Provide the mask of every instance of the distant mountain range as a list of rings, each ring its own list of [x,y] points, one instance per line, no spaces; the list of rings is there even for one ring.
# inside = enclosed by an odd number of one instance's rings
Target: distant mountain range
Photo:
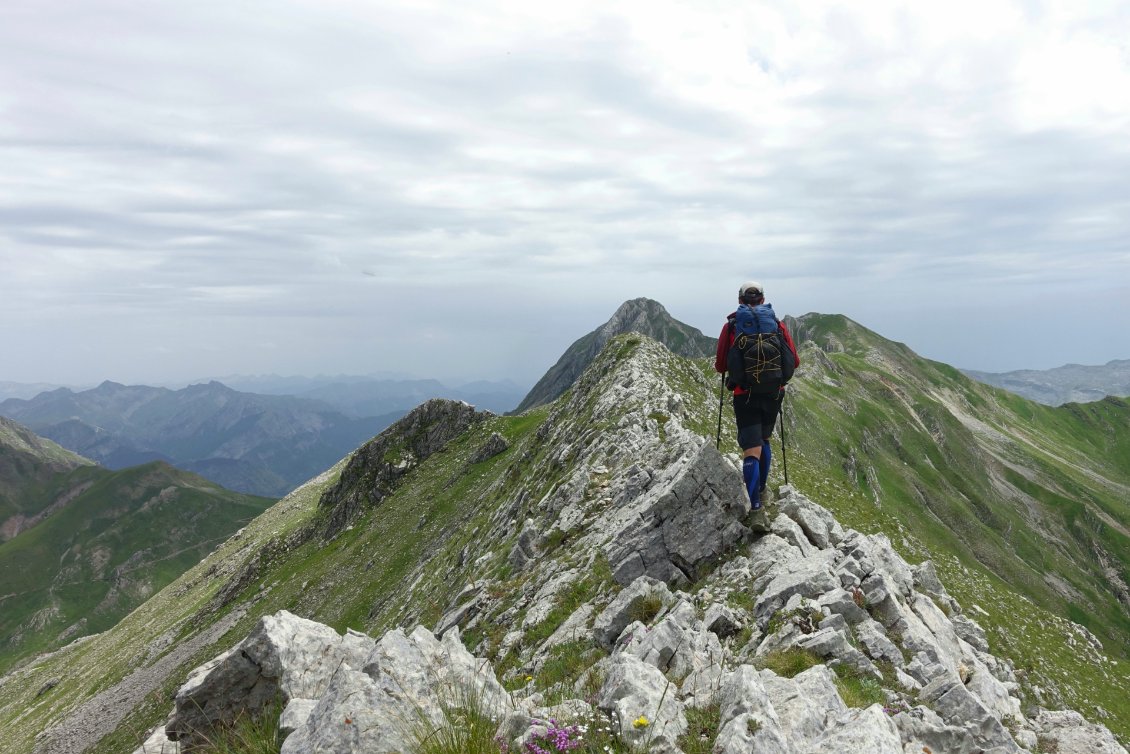
[[[368,376],[343,375],[314,377],[266,375],[252,376],[234,375],[217,379],[222,383],[240,391],[269,395],[288,395],[322,400],[351,417],[373,416],[411,409],[428,399],[440,397],[464,401],[480,409],[502,414],[511,410],[520,402],[528,389],[509,380],[473,381],[453,386],[444,384],[436,380],[390,375]]]
[[[10,398],[0,402],[0,414],[25,424],[40,435],[114,470],[159,460],[202,475],[230,489],[277,498],[293,489],[424,401],[439,396],[462,401],[501,414],[516,406],[525,390],[511,382],[471,382],[453,390],[434,380],[343,377],[265,377],[243,378],[266,394],[244,392],[215,381],[191,385],[179,390],[145,386],[128,386],[109,381],[89,390],[53,389],[28,398]],[[33,386],[2,382],[12,392],[26,395]]]
[[[156,462],[120,471],[110,471],[72,453],[9,420],[0,418],[0,668],[28,653],[53,648],[72,639],[107,629],[149,596],[164,587],[238,529],[269,506],[274,500],[230,492],[196,475]]]
[[[29,399],[41,393],[57,389],[64,386],[55,384],[43,383],[24,383],[0,380],[0,401],[6,400],[12,398]]]
[[[352,418],[322,402],[287,396],[265,396],[238,392],[216,382],[176,390],[105,382],[96,388],[78,393],[64,388],[41,394],[30,400],[10,399],[0,403],[0,414],[28,426],[31,430],[113,470],[159,460],[199,473],[231,490],[275,497],[280,496],[317,473],[396,420],[403,412],[387,416]]]
[[[1099,400],[1107,396],[1130,396],[1130,360],[1113,360],[1104,365],[1090,366],[1071,364],[1047,370],[1020,370],[1001,373],[993,373],[970,370],[963,370],[965,374],[979,381],[1005,389],[1032,400],[1048,405],[1059,405],[1070,402],[1084,403]]]

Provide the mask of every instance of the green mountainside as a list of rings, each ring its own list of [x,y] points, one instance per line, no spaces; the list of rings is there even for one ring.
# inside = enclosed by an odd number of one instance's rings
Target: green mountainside
[[[578,556],[585,520],[538,529],[559,500],[580,497],[586,506],[615,505],[604,493],[609,477],[628,479],[652,461],[661,466],[665,433],[677,426],[713,440],[719,420],[718,380],[709,359],[680,357],[638,334],[615,336],[559,400],[519,415],[467,417],[459,404],[428,403],[386,431],[353,460],[348,458],[287,496],[113,628],[0,679],[0,720],[13,752],[31,752],[36,738],[63,741],[68,730],[84,729],[94,752],[131,752],[167,712],[169,698],[191,669],[243,638],[261,616],[285,609],[332,625],[377,634],[394,626],[435,625],[461,602],[462,586],[476,584],[474,603],[507,621],[491,620],[464,634],[470,649],[493,660],[504,681],[524,676],[523,658],[595,590],[608,588],[608,563]],[[773,484],[780,483],[786,459],[790,482],[849,526],[867,533],[885,533],[906,559],[932,559],[947,590],[986,628],[994,652],[1015,662],[1027,700],[1049,706],[1070,706],[1130,738],[1130,628],[1126,603],[1130,404],[1114,399],[1087,406],[1045,407],[977,382],[839,316],[805,315],[792,328],[803,356],[786,405],[787,453],[778,452]],[[584,574],[539,621],[524,620],[523,600],[531,591],[512,560],[523,549]],[[653,437],[649,458],[618,450],[619,466],[572,467],[581,450],[623,436],[626,429]],[[722,451],[737,455],[728,407],[723,420]],[[465,428],[446,443],[443,430],[457,420]]]
[[[49,475],[32,488],[50,503],[48,515],[0,546],[0,670],[29,654],[60,646],[71,639],[105,630],[197,562],[242,525],[271,505],[272,500],[230,492],[196,475],[157,462],[116,472],[89,465]]]
[[[1048,407],[972,380],[946,365],[920,358],[905,346],[887,340],[841,316],[807,315],[798,322],[798,336],[810,345],[803,383],[792,392],[788,428],[794,432],[800,488],[834,488],[841,503],[835,511],[854,526],[867,520],[892,534],[901,530],[923,547],[952,555],[954,567],[978,565],[1036,604],[1088,627],[1120,658],[1130,657],[1130,404],[1125,399],[1109,398],[1095,403]]]
[[[0,417],[0,543],[7,541],[45,516],[51,504],[63,498],[70,489],[60,488],[57,483],[60,475],[80,468],[94,466],[93,462],[61,447],[53,442],[40,437],[21,425]]]

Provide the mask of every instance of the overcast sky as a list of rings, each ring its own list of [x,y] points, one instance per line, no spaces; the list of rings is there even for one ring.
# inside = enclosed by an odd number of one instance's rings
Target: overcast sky
[[[762,280],[778,313],[841,312],[927,356],[962,367],[999,371],[1130,357],[1130,3],[1120,2],[663,2],[212,2],[6,0],[0,4],[0,380],[66,383],[185,381],[210,375],[405,372],[429,377],[455,363],[467,378],[506,378],[532,384],[575,338],[602,324],[626,298],[659,299],[675,317],[715,335],[742,279]]]

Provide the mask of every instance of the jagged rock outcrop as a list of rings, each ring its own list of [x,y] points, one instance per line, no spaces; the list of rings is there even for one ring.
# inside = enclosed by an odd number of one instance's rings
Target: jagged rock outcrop
[[[341,474],[338,482],[323,495],[318,506],[327,513],[320,532],[327,538],[331,538],[351,523],[364,509],[376,506],[393,490],[399,480],[431,455],[441,450],[446,444],[466,431],[469,426],[486,417],[465,402],[442,399],[432,399],[422,404],[355,452]]]
[[[552,402],[566,391],[577,380],[610,340],[616,336],[632,332],[641,334],[662,343],[674,353],[690,357],[704,357],[714,355],[716,340],[705,335],[700,331],[673,318],[660,303],[646,298],[639,298],[624,302],[605,324],[574,342],[531,390],[515,410],[519,412]]]
[[[640,524],[619,530],[606,549],[616,582],[625,586],[644,574],[674,585],[685,585],[699,579],[704,568],[717,562],[723,554],[753,534],[743,522],[750,511],[750,503],[733,468],[711,444],[705,442],[671,467],[659,478],[653,480],[647,492],[619,510],[622,517],[637,516]]]
[[[293,731],[284,743],[283,754],[408,751],[420,732],[451,725],[442,706],[484,702],[497,723],[497,739],[516,750],[552,730],[569,738],[562,720],[604,718],[625,744],[654,752],[681,752],[690,710],[719,705],[712,751],[820,754],[859,751],[899,754],[922,751],[1003,754],[1032,751],[1036,741],[1056,742],[1061,752],[1126,752],[1104,727],[1085,722],[1077,713],[1042,711],[1030,720],[1022,712],[1011,667],[980,648],[984,634],[937,581],[930,563],[910,567],[885,538],[842,528],[827,511],[789,487],[780,489],[777,518],[794,524],[804,542],[791,543],[773,533],[758,538],[700,582],[697,593],[671,592],[664,581],[645,574],[575,610],[574,634],[604,648],[587,673],[565,690],[568,701],[546,707],[541,693],[506,693],[487,660],[470,656],[456,629],[438,639],[424,628],[391,631],[378,641],[351,632],[345,636],[285,613],[264,619],[243,643],[195,672],[177,695],[177,709],[165,730],[182,741],[243,709],[257,709],[277,693],[285,701],[284,727]],[[810,667],[788,678],[777,658],[801,656]],[[710,629],[720,622],[745,628],[724,641]],[[579,575],[561,572],[559,583],[540,590],[551,594]],[[722,465],[717,474],[737,474],[735,467]],[[147,747],[164,743],[158,735]],[[487,594],[478,584],[474,596]]]

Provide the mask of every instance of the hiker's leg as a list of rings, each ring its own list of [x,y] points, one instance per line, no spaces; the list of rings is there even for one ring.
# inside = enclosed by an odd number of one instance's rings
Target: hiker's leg
[[[768,439],[764,439],[760,456],[760,488],[763,492],[766,486],[769,472],[771,467],[772,453]]]
[[[779,412],[780,404],[776,398],[766,398],[761,403],[762,412],[761,416],[763,435],[763,441],[760,455],[760,479],[761,489],[765,490],[772,461],[772,453],[768,438],[772,435]]]
[[[762,450],[762,427],[760,421],[760,414],[755,403],[748,400],[748,396],[735,396],[734,403],[735,417],[738,430],[738,441],[743,451],[743,477],[753,510],[760,508],[760,457]]]

